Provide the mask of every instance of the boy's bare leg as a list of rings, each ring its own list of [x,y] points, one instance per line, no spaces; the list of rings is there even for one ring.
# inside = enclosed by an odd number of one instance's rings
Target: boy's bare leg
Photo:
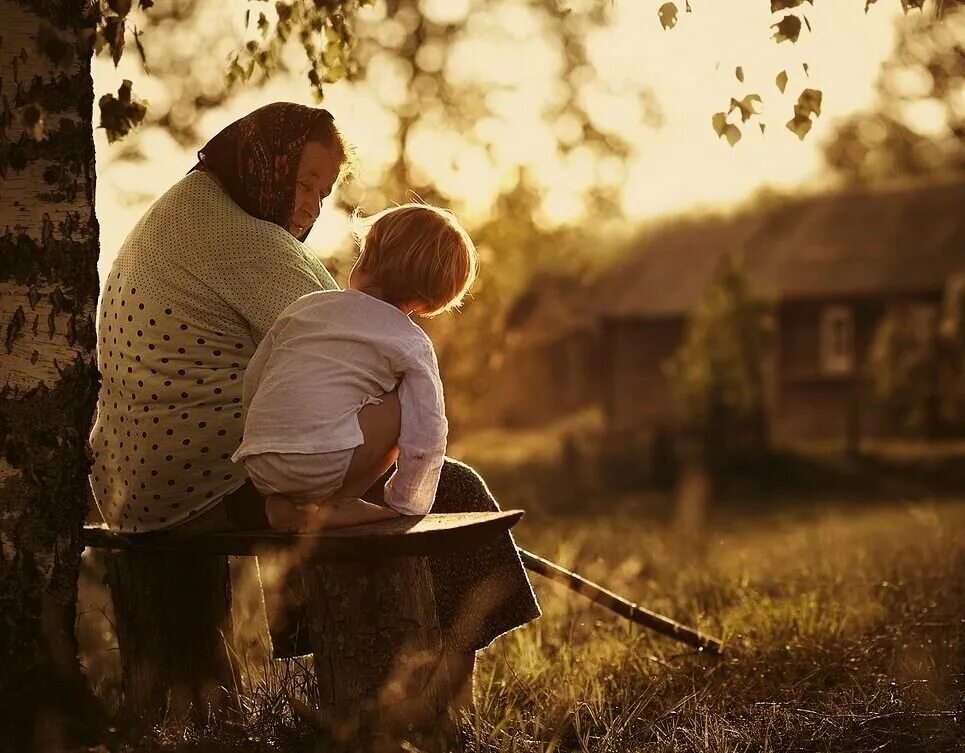
[[[398,441],[401,424],[401,411],[397,392],[383,394],[381,405],[366,405],[357,415],[364,440],[364,444],[356,448],[338,496],[360,498],[364,496],[371,502],[381,503],[381,488],[378,500],[367,493],[375,483],[392,465],[398,457]]]
[[[388,508],[372,504],[359,498],[331,498],[320,501],[293,500],[280,496],[271,496],[266,499],[266,510],[272,529],[290,532],[307,532],[365,524],[398,517],[398,513]]]
[[[329,498],[321,501],[311,500],[295,500],[279,495],[273,495],[266,499],[265,506],[270,526],[274,530],[289,532],[310,532],[328,528],[337,528],[363,524],[398,517],[398,513],[388,508],[372,504],[358,498]]]
[[[398,454],[397,446],[400,427],[400,407],[397,392],[383,394],[381,404],[366,405],[357,415],[364,439],[363,444],[355,448],[341,488],[333,497],[322,499],[309,498],[297,500],[279,495],[269,496],[266,500],[266,512],[272,529],[288,531],[307,531],[356,525],[396,517],[397,513],[377,504],[360,499],[372,486],[394,463]]]

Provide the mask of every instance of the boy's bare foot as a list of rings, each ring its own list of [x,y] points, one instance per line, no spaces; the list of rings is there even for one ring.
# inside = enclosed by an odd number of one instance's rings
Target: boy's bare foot
[[[347,527],[399,517],[398,513],[386,507],[375,505],[358,498],[333,498],[321,501],[305,500],[300,499],[296,501],[280,495],[271,495],[266,500],[266,512],[272,529],[287,532],[311,532],[327,529]]]
[[[293,533],[308,529],[317,505],[310,505],[296,504],[287,497],[280,495],[269,495],[265,501],[265,510],[271,529],[282,532]]]

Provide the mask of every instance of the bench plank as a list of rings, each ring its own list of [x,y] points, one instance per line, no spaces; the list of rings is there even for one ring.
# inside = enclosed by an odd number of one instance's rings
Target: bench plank
[[[386,557],[445,554],[479,547],[517,523],[524,513],[521,509],[496,512],[436,514],[422,516],[406,516],[378,522],[308,534],[293,534],[269,530],[261,531],[199,534],[191,536],[181,536],[167,532],[155,532],[131,534],[114,532],[102,526],[90,526],[83,528],[82,541],[87,547],[123,550],[187,552],[226,555],[256,555],[265,551],[296,550],[304,556],[320,560],[372,559]]]

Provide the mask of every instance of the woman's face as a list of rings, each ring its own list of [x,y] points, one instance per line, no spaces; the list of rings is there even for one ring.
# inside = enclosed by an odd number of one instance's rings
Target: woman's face
[[[317,219],[323,200],[329,196],[338,177],[340,163],[334,154],[319,142],[309,140],[304,146],[297,173],[294,207],[289,229],[292,235],[299,238]]]

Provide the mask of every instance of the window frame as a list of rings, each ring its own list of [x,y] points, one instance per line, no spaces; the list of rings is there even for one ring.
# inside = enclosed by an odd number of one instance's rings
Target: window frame
[[[843,304],[830,304],[822,309],[819,320],[819,365],[821,373],[830,376],[848,376],[854,373],[856,360],[854,311],[850,306]]]

